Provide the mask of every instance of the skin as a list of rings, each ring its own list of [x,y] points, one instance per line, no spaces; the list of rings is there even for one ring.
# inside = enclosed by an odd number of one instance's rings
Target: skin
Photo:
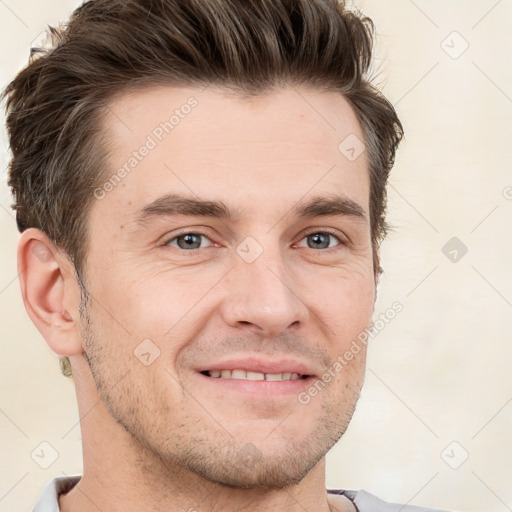
[[[298,202],[335,193],[355,201],[369,219],[369,180],[366,154],[351,162],[337,148],[350,133],[364,139],[352,108],[340,94],[289,86],[257,99],[243,99],[211,86],[206,89],[161,87],[118,96],[105,116],[102,127],[109,149],[108,176],[118,170],[161,122],[193,96],[198,104],[103,200],[95,199],[88,219],[89,242],[84,281],[90,297],[80,315],[80,291],[70,261],[42,232],[32,228],[22,233],[18,253],[23,297],[28,313],[54,352],[71,358],[81,422],[84,468],[81,482],[59,500],[62,512],[117,511],[251,511],[356,510],[346,498],[327,495],[325,487],[325,454],[344,433],[351,418],[364,379],[365,347],[307,404],[300,403],[297,393],[279,394],[220,388],[196,370],[232,356],[254,356],[272,359],[301,359],[320,377],[370,323],[376,297],[369,221],[351,215],[298,218],[291,213]],[[221,202],[241,216],[236,221],[202,216],[161,216],[135,221],[142,208],[161,195],[170,193]],[[250,264],[236,250],[247,237],[254,239],[263,252]],[[147,350],[159,356],[146,366],[134,354],[143,339]],[[193,238],[195,250],[181,247],[178,234],[199,232],[206,236]],[[315,244],[314,233],[334,232]]]

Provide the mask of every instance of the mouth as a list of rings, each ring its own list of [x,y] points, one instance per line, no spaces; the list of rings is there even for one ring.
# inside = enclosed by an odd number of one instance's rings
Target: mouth
[[[308,375],[288,372],[278,373],[264,373],[241,369],[230,370],[227,369],[223,370],[207,370],[199,372],[207,377],[238,380],[259,381],[270,381],[274,382],[285,381],[292,381],[306,379],[311,376]]]
[[[245,394],[250,394],[251,398],[257,398],[270,399],[278,396],[295,395],[311,386],[321,372],[321,367],[307,361],[289,357],[275,358],[264,357],[256,354],[240,354],[231,356],[231,358],[208,363],[196,369],[197,374],[204,385],[208,385],[211,390],[220,390],[224,392],[233,392]]]
[[[269,373],[260,372],[235,368],[232,370],[204,370],[197,373],[203,384],[208,386],[212,390],[219,390],[223,393],[234,393],[238,396],[250,397],[252,400],[257,399],[267,400],[281,398],[288,398],[295,397],[300,393],[311,387],[316,379],[313,375],[291,372]]]

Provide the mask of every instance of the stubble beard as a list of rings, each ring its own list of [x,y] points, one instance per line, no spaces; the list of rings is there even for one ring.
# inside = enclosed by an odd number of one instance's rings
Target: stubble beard
[[[81,306],[81,333],[85,348],[84,355],[90,369],[98,393],[111,418],[128,433],[133,441],[132,446],[138,453],[141,461],[140,468],[148,478],[155,478],[148,473],[158,471],[160,477],[174,479],[179,475],[185,479],[188,472],[209,482],[231,488],[273,490],[282,489],[299,484],[344,434],[353,415],[363,381],[353,385],[356,389],[347,396],[325,399],[321,408],[322,412],[308,436],[300,440],[284,435],[279,437],[279,426],[265,440],[265,444],[252,443],[249,439],[240,439],[230,434],[211,419],[205,411],[202,417],[195,416],[186,424],[187,415],[181,415],[173,421],[180,424],[169,431],[169,422],[177,415],[162,401],[159,405],[158,400],[150,407],[144,402],[143,398],[162,391],[141,388],[130,383],[129,374],[125,380],[122,375],[127,369],[122,369],[111,350],[101,343],[101,336],[96,333],[86,303]],[[304,407],[297,402],[297,407]]]

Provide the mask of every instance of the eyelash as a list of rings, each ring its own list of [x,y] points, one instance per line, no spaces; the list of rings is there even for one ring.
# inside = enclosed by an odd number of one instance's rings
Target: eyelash
[[[340,248],[348,245],[348,242],[344,240],[335,232],[328,229],[319,230],[313,230],[304,234],[300,240],[301,241],[310,236],[316,234],[328,235],[334,238],[338,241],[339,245],[332,247],[324,249],[319,249],[320,252],[327,252],[329,253]],[[188,235],[199,235],[207,238],[210,242],[214,243],[207,234],[199,230],[197,231],[188,231],[175,235],[171,238],[166,240],[162,245],[165,246],[169,246],[170,243],[176,240],[181,237]],[[184,252],[194,253],[195,252],[201,250],[201,248],[188,250],[183,249],[176,247],[178,249]],[[202,249],[209,249],[213,247],[207,247]]]

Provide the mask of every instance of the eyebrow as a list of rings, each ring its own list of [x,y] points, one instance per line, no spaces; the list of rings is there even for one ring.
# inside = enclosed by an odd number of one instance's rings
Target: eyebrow
[[[233,222],[239,221],[242,215],[239,209],[231,210],[223,201],[198,199],[175,194],[167,194],[159,197],[139,210],[136,214],[136,223],[144,224],[155,218],[178,216],[191,216],[217,218]],[[359,204],[347,197],[334,194],[326,196],[316,196],[305,202],[300,202],[290,211],[296,218],[313,218],[323,216],[333,216],[351,217],[367,223],[367,217],[364,210]]]

